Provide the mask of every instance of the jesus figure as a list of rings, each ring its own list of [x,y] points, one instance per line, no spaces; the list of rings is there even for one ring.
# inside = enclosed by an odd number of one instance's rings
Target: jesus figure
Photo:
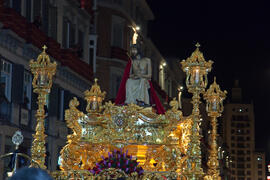
[[[132,60],[132,64],[130,70],[130,74],[126,84],[126,98],[125,103],[128,104],[132,104],[130,103],[136,104],[139,102],[143,102],[144,104],[148,105],[150,104],[149,91],[148,91],[150,87],[149,82],[149,80],[151,80],[152,69],[151,68],[151,61],[149,58],[145,58],[147,57],[142,58],[141,55],[135,45],[134,44],[131,50]]]

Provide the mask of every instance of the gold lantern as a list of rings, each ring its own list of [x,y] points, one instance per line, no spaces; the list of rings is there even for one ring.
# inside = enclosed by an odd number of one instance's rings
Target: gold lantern
[[[56,62],[51,63],[48,55],[46,52],[46,48],[47,48],[44,44],[42,53],[38,56],[37,61],[31,60],[30,61],[30,68],[33,75],[34,76],[32,84],[34,89],[34,92],[38,94],[38,109],[36,113],[37,123],[35,131],[36,131],[34,135],[33,134],[34,140],[31,147],[32,159],[35,161],[39,164],[41,168],[46,169],[45,162],[46,153],[45,142],[45,138],[46,138],[44,126],[45,111],[44,107],[46,103],[46,97],[50,92],[50,91],[52,84],[52,78],[55,74],[57,65]]]
[[[223,111],[224,107],[223,106],[223,101],[226,97],[226,91],[221,91],[219,86],[216,82],[216,77],[214,77],[214,80],[213,85],[212,83],[210,87],[204,94],[204,98],[206,101],[207,102],[206,107],[206,111],[207,111],[209,116],[212,117],[214,116],[219,117]]]
[[[200,98],[200,94],[205,91],[207,84],[207,75],[211,70],[213,62],[211,60],[205,61],[203,54],[199,49],[200,46],[198,42],[196,45],[196,50],[192,54],[187,60],[183,60],[181,63],[183,71],[186,72],[187,77],[186,78],[186,85],[189,92],[193,94],[192,101],[193,107],[192,114],[189,116],[192,120],[192,125],[190,139],[190,144],[187,151],[187,166],[184,171],[184,174],[187,179],[199,179],[204,175],[201,165],[201,150],[200,143],[201,135],[199,134],[200,130],[200,114],[199,110]]]
[[[211,136],[210,153],[209,158],[207,163],[208,169],[207,176],[206,174],[205,179],[210,180],[221,180],[219,169],[218,152],[216,138],[217,140],[217,117],[219,117],[223,111],[223,101],[226,97],[226,91],[221,91],[219,86],[216,82],[216,78],[215,76],[214,81],[214,82],[210,87],[204,94],[204,98],[207,102],[206,109],[207,112],[209,117],[211,117],[211,123],[212,129]]]
[[[208,72],[210,72],[212,67],[213,61],[209,60],[207,63],[205,60],[203,54],[199,49],[200,45],[198,42],[196,45],[197,48],[187,60],[184,60],[181,62],[183,71],[186,72],[187,75],[186,80],[186,84],[189,92],[193,93],[194,90],[204,90],[205,87],[206,89],[207,83],[207,76]]]
[[[105,90],[104,92],[101,92],[100,87],[97,83],[98,79],[96,78],[95,77],[95,82],[93,86],[92,86],[90,90],[86,90],[84,93],[85,97],[86,102],[87,100],[87,105],[86,110],[88,113],[93,114],[101,112],[102,108],[102,102],[104,99],[106,94]]]

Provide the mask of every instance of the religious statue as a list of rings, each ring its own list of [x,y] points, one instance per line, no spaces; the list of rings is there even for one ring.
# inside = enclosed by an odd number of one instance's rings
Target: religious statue
[[[147,107],[152,106],[158,114],[164,114],[165,111],[155,91],[151,81],[152,71],[151,65],[151,61],[149,58],[143,57],[139,50],[137,46],[136,40],[139,35],[135,32],[133,38],[133,45],[131,46],[131,50],[129,60],[126,66],[120,86],[115,100],[115,104],[118,105],[132,104],[136,104],[140,106]]]
[[[133,65],[131,65],[129,77],[126,84],[126,98],[125,103],[128,104],[132,104],[130,103],[136,104],[140,103],[140,102],[146,105],[150,105],[149,92],[148,90],[150,89],[149,80],[151,80],[152,69],[151,68],[151,61],[149,58],[145,58],[147,57],[142,58],[140,53],[139,53],[137,48],[134,44],[131,50],[132,64]]]

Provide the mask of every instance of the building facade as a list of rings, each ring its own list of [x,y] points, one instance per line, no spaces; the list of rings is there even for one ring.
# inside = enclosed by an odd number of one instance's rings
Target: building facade
[[[265,180],[265,158],[263,153],[256,152],[255,147],[255,125],[254,108],[252,103],[243,103],[242,101],[241,88],[236,80],[235,86],[232,90],[232,97],[231,102],[226,104],[224,110],[223,125],[224,123],[224,131],[223,129],[225,141],[228,146],[231,156],[231,179],[234,180]]]
[[[56,170],[58,165],[57,160],[61,149],[65,144],[68,131],[64,119],[64,110],[68,108],[68,104],[70,99],[75,96],[79,99],[81,103],[80,107],[82,110],[86,103],[83,99],[83,92],[90,87],[93,77],[92,64],[89,64],[91,44],[89,43],[92,37],[91,30],[93,5],[88,1],[83,2],[76,0],[22,0],[18,1],[6,0],[0,0],[0,62],[1,68],[0,75],[1,79],[0,104],[0,155],[15,150],[11,138],[16,130],[21,130],[24,137],[24,141],[20,148],[20,152],[30,155],[30,149],[36,121],[34,116],[37,108],[37,95],[32,92],[32,75],[29,69],[29,59],[36,59],[43,45],[48,46],[47,53],[50,55],[51,61],[56,61],[58,65],[50,95],[46,98],[46,113],[45,126],[47,137],[46,147],[47,151],[46,164],[50,170]],[[7,172],[11,170],[10,159],[5,159],[5,161],[0,161],[0,179],[4,179]]]
[[[29,69],[29,60],[37,58],[44,44],[48,47],[47,51],[52,61],[56,61],[58,65],[50,95],[46,99],[46,115],[45,125],[47,137],[46,147],[47,151],[46,164],[49,170],[54,170],[58,168],[57,160],[60,151],[65,144],[68,131],[64,119],[64,114],[72,97],[76,96],[80,102],[80,109],[84,111],[85,103],[83,96],[83,92],[90,87],[94,76],[98,78],[102,89],[107,91],[107,99],[114,99],[118,90],[124,70],[128,60],[127,54],[129,50],[134,32],[133,27],[140,27],[139,33],[142,53],[152,59],[152,82],[161,100],[168,101],[168,96],[176,96],[178,84],[165,60],[152,42],[147,36],[147,21],[155,18],[145,0],[134,1],[114,0],[25,0],[18,1],[10,0],[0,0],[0,62],[1,66],[0,117],[0,155],[14,150],[11,138],[15,131],[20,129],[24,136],[24,141],[20,148],[21,152],[30,155],[30,149],[36,121],[34,116],[37,108],[37,95],[32,92],[32,75]],[[6,172],[10,171],[10,158],[0,162],[0,179],[6,178]]]

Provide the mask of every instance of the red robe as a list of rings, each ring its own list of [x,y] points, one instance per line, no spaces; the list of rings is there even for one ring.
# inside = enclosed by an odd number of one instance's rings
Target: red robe
[[[122,80],[120,84],[120,85],[115,102],[116,105],[123,105],[125,103],[126,93],[126,83],[129,77],[130,71],[130,69],[132,65],[132,62],[130,58],[126,66]],[[155,104],[157,106],[155,107],[158,114],[165,114],[165,111],[156,93],[152,84],[151,80],[149,80],[150,90],[150,100],[151,104]]]

